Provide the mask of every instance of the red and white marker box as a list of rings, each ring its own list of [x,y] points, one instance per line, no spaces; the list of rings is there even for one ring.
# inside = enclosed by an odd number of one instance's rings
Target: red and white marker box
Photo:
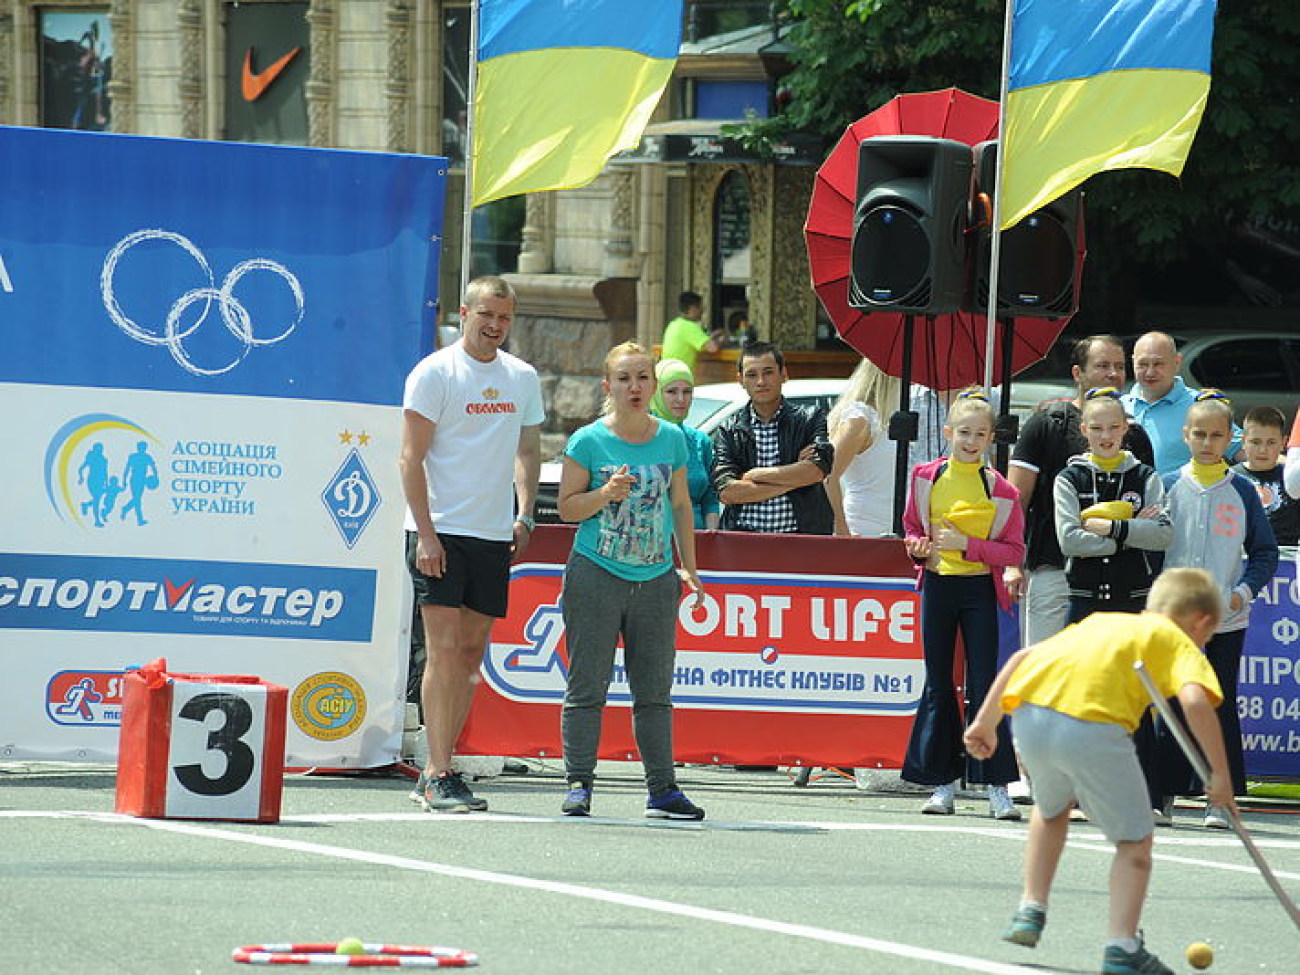
[[[165,660],[160,659],[125,675],[115,811],[141,817],[260,822],[278,822],[280,815],[285,747],[287,689],[252,676],[230,675],[168,674]]]

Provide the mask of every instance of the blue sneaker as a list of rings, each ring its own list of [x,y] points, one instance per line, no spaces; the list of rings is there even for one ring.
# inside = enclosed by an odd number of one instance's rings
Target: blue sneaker
[[[646,818],[682,820],[704,820],[705,811],[691,802],[680,790],[671,790],[649,796],[645,814]]]
[[[570,783],[570,787],[565,797],[561,810],[564,815],[569,816],[585,817],[590,816],[592,791],[590,785],[576,780]]]
[[[1035,947],[1039,941],[1045,924],[1046,916],[1044,911],[1029,907],[1022,907],[1017,910],[1002,935],[1002,940],[1031,948]]]
[[[1146,950],[1143,944],[1139,943],[1137,950],[1129,953],[1117,945],[1108,945],[1105,950],[1101,972],[1105,975],[1176,975],[1175,971],[1164,964],[1157,957]]]

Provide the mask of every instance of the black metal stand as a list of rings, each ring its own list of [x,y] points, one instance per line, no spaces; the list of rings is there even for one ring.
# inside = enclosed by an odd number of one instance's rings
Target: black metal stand
[[[918,437],[918,416],[910,410],[913,349],[914,315],[906,314],[903,320],[903,354],[899,409],[891,416],[888,431],[889,437],[897,443],[895,471],[893,531],[897,537],[903,537],[903,516],[906,502],[910,464],[910,446]],[[933,317],[928,320],[933,323]]]

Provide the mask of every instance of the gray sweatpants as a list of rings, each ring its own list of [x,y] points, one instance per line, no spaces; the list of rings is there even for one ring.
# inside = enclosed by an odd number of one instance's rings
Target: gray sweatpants
[[[624,664],[633,702],[633,729],[650,793],[655,794],[676,788],[673,760],[671,692],[674,672],[676,622],[681,586],[675,569],[639,584],[619,578],[575,551],[568,560],[562,590],[562,610],[568,655],[568,679],[562,713],[562,735],[567,781],[593,781],[604,709],[620,633],[624,643]]]

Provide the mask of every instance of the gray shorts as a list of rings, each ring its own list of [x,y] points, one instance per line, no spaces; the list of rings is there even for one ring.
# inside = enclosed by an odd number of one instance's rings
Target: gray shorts
[[[1011,726],[1017,752],[1029,775],[1034,801],[1041,815],[1051,819],[1066,811],[1075,800],[1092,821],[1111,842],[1138,842],[1153,834],[1153,815],[1146,785],[1130,734],[1118,724],[1084,721],[1041,706],[1023,704],[1012,713]]]

